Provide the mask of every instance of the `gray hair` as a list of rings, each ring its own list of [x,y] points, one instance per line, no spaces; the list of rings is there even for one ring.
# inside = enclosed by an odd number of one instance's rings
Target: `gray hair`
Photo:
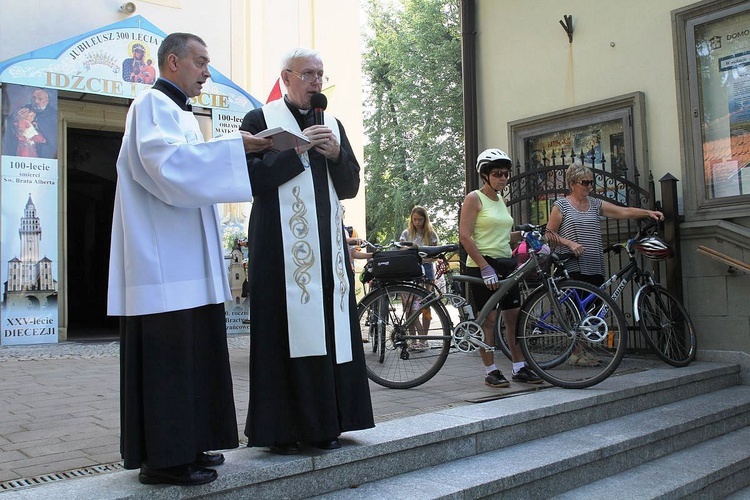
[[[588,166],[578,163],[572,163],[568,168],[566,172],[566,178],[567,186],[569,187],[580,180],[584,177],[589,176],[593,176],[592,170]]]
[[[284,55],[281,61],[281,70],[285,70],[289,68],[292,62],[298,59],[304,59],[317,58],[322,60],[320,53],[316,50],[303,47],[296,47],[288,52]]]
[[[190,41],[195,41],[206,47],[206,43],[201,38],[196,35],[188,33],[180,33],[178,32],[169,34],[163,41],[159,47],[157,56],[157,63],[160,70],[165,67],[167,58],[169,54],[175,54],[180,60],[188,55],[189,49],[188,45]]]

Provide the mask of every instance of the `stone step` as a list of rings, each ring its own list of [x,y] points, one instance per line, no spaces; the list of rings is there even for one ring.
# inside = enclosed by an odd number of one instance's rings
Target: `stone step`
[[[534,440],[357,486],[353,489],[341,490],[315,497],[328,500],[355,498],[361,499],[394,498],[426,499],[449,498],[460,493],[462,498],[481,498],[487,496],[501,496],[511,498],[549,498],[557,494],[562,498],[659,498],[663,491],[649,492],[650,483],[639,488],[637,475],[630,473],[635,468],[647,468],[643,461],[657,459],[665,463],[672,463],[671,458],[676,451],[689,446],[715,453],[733,439],[724,435],[730,432],[736,441],[725,459],[716,462],[711,455],[702,457],[702,461],[674,461],[675,466],[681,465],[679,476],[667,478],[676,471],[664,472],[664,498],[670,498],[668,482],[674,483],[675,499],[707,486],[707,476],[730,475],[748,468],[747,457],[750,453],[750,386],[736,386],[718,391]],[[628,486],[619,487],[617,479],[624,476],[633,480]],[[649,472],[654,482],[658,477],[659,461]],[[608,487],[613,488],[606,496],[600,496]],[[597,487],[601,482],[607,486]]]
[[[745,489],[750,482],[750,426],[717,437],[625,471],[585,485],[554,497],[555,500],[576,500],[582,498],[595,498],[602,500],[627,498],[632,500],[660,498],[684,499],[689,498],[723,498],[739,489]]]
[[[629,429],[625,424],[614,426],[620,420],[641,412],[656,416],[667,406],[725,390],[741,391],[739,365],[696,362],[687,367],[678,369],[666,366],[613,377],[592,388],[582,390],[550,389],[473,405],[460,406],[379,423],[376,428],[342,435],[342,449],[329,452],[307,449],[300,455],[288,457],[274,455],[262,449],[246,448],[226,452],[227,462],[219,468],[220,476],[215,482],[199,487],[146,486],[137,483],[137,471],[123,471],[72,480],[67,480],[0,493],[0,500],[16,497],[25,499],[58,498],[185,498],[200,497],[243,498],[302,498],[334,492],[359,497],[375,482],[397,480],[412,471],[417,479],[433,469],[442,468],[446,478],[458,481],[454,486],[463,488],[461,481],[488,478],[495,470],[486,464],[504,464],[496,469],[504,471],[510,451],[525,446],[534,461],[551,459],[554,450],[570,451],[571,443],[585,442],[589,448],[584,457],[598,456],[599,448]],[[581,476],[579,484],[570,484],[566,490],[606,476],[589,473]],[[511,479],[489,481],[494,489],[514,486]],[[453,474],[463,463],[472,463],[473,473]],[[598,430],[602,439],[592,439],[586,426],[604,426]],[[420,482],[424,488],[409,489],[411,493],[424,495],[431,489]],[[535,449],[533,444],[550,440],[547,449]],[[735,425],[736,417],[725,417],[724,427]],[[574,461],[556,457],[569,467],[575,467]],[[613,456],[623,455],[610,445],[608,453]],[[697,429],[685,430],[691,436],[703,433]],[[640,422],[638,428],[649,429],[649,424]],[[642,436],[635,441],[647,441],[650,437]],[[718,418],[709,413],[703,419]],[[383,491],[376,492],[378,498],[384,497]],[[579,456],[577,444],[571,448]],[[650,436],[662,440],[658,433]],[[570,442],[562,445],[567,435]],[[615,473],[610,464],[608,473]],[[465,486],[471,491],[470,481]]]

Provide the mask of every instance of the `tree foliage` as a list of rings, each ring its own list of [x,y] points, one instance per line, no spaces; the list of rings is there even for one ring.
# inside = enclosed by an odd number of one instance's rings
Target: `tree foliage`
[[[369,143],[365,145],[367,230],[369,239],[383,243],[397,238],[406,226],[411,208],[420,204],[427,209],[434,227],[443,241],[457,239],[457,214],[464,196],[462,78],[459,9],[459,0],[367,0],[369,13],[368,34],[363,62],[368,91],[364,124]]]

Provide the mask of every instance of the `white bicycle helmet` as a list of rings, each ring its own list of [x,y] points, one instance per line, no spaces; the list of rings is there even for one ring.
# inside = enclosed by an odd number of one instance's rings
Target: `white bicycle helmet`
[[[649,236],[639,240],[634,244],[637,251],[649,259],[657,261],[668,259],[672,256],[672,250],[662,239],[656,236]]]
[[[490,164],[496,169],[498,166],[510,168],[512,167],[512,162],[509,156],[502,150],[495,148],[491,148],[484,151],[478,155],[476,165],[477,172],[481,174],[484,167]]]

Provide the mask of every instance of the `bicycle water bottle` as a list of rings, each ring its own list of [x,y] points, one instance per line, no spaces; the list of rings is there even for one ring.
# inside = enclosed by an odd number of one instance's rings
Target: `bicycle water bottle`
[[[536,252],[540,251],[543,245],[540,239],[539,239],[531,232],[530,232],[526,234],[526,240],[529,245],[534,250],[532,251]]]

